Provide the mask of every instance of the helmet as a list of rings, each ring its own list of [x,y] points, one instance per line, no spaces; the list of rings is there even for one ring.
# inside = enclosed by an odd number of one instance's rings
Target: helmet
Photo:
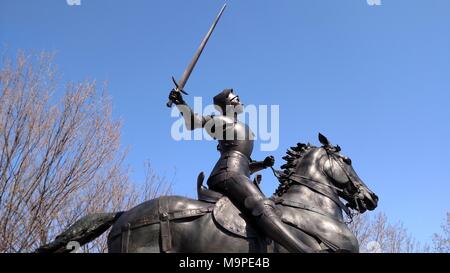
[[[234,94],[233,89],[224,89],[224,90],[215,96],[214,95],[213,101],[216,109],[220,111],[221,111],[224,115],[227,108],[227,106],[234,106],[236,111],[236,112],[240,113],[243,111],[242,106],[240,102],[239,97],[238,95]]]

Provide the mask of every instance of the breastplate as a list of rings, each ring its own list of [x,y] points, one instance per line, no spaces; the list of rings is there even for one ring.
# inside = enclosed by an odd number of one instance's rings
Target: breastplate
[[[219,141],[217,148],[222,154],[231,151],[236,151],[240,152],[249,158],[251,157],[252,149],[253,151],[254,134],[248,126],[240,121],[236,121],[232,118],[225,116],[214,117],[215,123],[213,137]]]
[[[211,177],[221,173],[228,172],[239,173],[250,177],[249,164],[253,148],[254,135],[250,128],[245,124],[239,121],[235,121],[225,116],[219,117],[224,124],[220,127],[215,125],[222,130],[215,132],[215,137],[219,139],[217,148],[220,152],[221,156],[214,168],[210,176]]]

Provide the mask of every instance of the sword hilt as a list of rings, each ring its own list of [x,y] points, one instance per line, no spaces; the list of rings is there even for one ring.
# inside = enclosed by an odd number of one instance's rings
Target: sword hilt
[[[180,87],[176,81],[174,77],[172,77],[172,80],[175,86],[176,87],[172,90],[174,90],[183,94],[188,95],[188,93],[186,92],[181,88]],[[171,108],[173,104],[173,101],[169,99],[169,100],[166,104],[167,107]]]

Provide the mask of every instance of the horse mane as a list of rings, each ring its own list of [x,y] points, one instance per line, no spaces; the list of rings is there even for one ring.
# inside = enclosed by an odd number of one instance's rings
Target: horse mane
[[[302,143],[297,143],[297,145],[289,148],[286,152],[286,155],[281,158],[287,162],[281,166],[282,172],[279,172],[278,177],[280,184],[274,193],[279,196],[283,195],[289,188],[292,184],[292,180],[289,177],[295,170],[296,167],[306,153],[312,148],[317,148],[309,143],[306,144]]]

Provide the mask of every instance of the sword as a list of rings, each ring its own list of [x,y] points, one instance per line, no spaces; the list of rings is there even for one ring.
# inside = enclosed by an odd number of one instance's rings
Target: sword
[[[177,83],[174,77],[172,75],[172,80],[175,86],[174,90],[177,92],[180,92],[186,95],[188,95],[183,89],[200,56],[217,24],[226,6],[226,4],[224,4],[209,30],[204,38],[201,43],[194,56],[189,65],[184,72],[181,78]],[[166,103],[167,107],[171,107],[173,102],[170,100]]]

